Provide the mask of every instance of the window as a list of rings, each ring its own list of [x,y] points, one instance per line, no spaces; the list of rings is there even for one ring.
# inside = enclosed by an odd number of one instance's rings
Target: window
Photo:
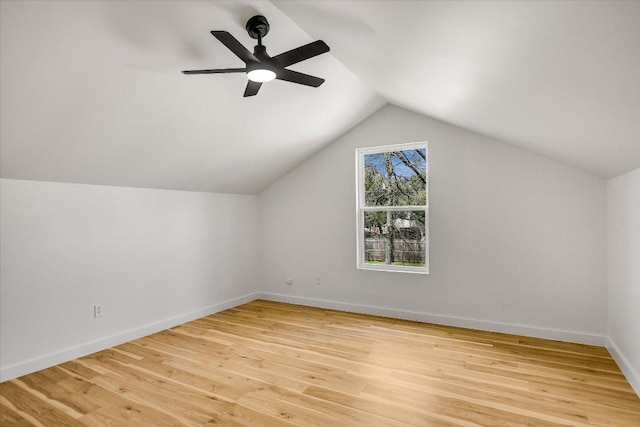
[[[428,151],[426,142],[422,142],[360,149],[356,150],[357,168],[357,219],[358,241],[357,246],[358,268],[363,269],[420,273],[429,273],[428,198]]]

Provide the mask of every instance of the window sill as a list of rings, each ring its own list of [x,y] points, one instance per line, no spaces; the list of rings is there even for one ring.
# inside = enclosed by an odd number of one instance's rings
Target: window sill
[[[423,267],[395,266],[383,264],[382,265],[370,264],[360,264],[356,267],[360,270],[365,270],[378,271],[399,273],[420,274],[429,275],[429,266]]]

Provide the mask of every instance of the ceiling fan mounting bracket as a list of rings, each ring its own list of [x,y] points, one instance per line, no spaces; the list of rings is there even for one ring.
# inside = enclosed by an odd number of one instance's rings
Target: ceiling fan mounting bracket
[[[246,29],[250,37],[254,39],[260,39],[267,35],[270,27],[266,17],[260,15],[256,15],[249,19],[246,25]]]

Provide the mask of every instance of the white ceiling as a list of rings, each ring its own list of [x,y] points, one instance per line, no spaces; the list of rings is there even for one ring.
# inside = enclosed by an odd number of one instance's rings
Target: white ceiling
[[[263,41],[273,56],[314,40],[270,2],[134,1],[2,1],[0,15],[1,103],[0,117],[2,177],[13,178],[169,189],[255,194],[385,104],[384,100],[333,57],[327,53],[290,68],[327,79],[318,89],[280,81],[265,84],[256,97],[243,98],[247,78],[244,74],[184,76],[179,71],[189,69],[241,67],[245,64],[210,34],[213,29],[229,31],[251,50],[255,42],[244,29],[247,19],[259,12],[268,18],[272,29]]]
[[[389,102],[502,140],[603,177],[613,177],[640,167],[640,1],[514,1],[274,1],[276,5],[313,37],[322,36],[331,47],[333,55]]]
[[[0,165],[3,178],[12,178],[171,189],[255,194],[388,102],[503,140],[603,177],[612,177],[640,167],[640,2],[592,1],[542,2],[508,1],[273,1],[0,1]],[[250,49],[255,43],[244,30],[245,20],[258,13],[268,17],[272,28],[264,42],[272,56],[320,38],[331,47],[331,52],[290,67],[327,79],[318,90],[281,81],[265,84],[256,97],[242,98],[246,79],[242,74],[228,75],[183,76],[180,69],[240,67],[244,64],[208,33],[212,29],[229,31]]]

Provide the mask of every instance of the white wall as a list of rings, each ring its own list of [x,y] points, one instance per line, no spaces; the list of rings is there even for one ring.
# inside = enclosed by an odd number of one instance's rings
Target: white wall
[[[255,298],[256,286],[257,197],[244,196],[13,180],[2,180],[0,186],[1,207],[0,216],[1,245],[0,250],[0,357],[2,378],[6,379],[177,324]],[[104,304],[104,317],[93,319],[94,303]]]
[[[259,195],[260,253],[260,290],[266,298],[504,331],[604,345],[606,329],[606,182],[594,176],[460,128],[392,106],[386,106]],[[424,140],[429,142],[431,238],[430,276],[357,270],[355,235],[355,148]],[[287,274],[295,281],[291,287],[282,282]],[[314,284],[319,273],[325,284]]]
[[[632,172],[608,181],[607,188],[608,271],[608,320],[609,348],[635,389],[640,395],[640,168]]]

